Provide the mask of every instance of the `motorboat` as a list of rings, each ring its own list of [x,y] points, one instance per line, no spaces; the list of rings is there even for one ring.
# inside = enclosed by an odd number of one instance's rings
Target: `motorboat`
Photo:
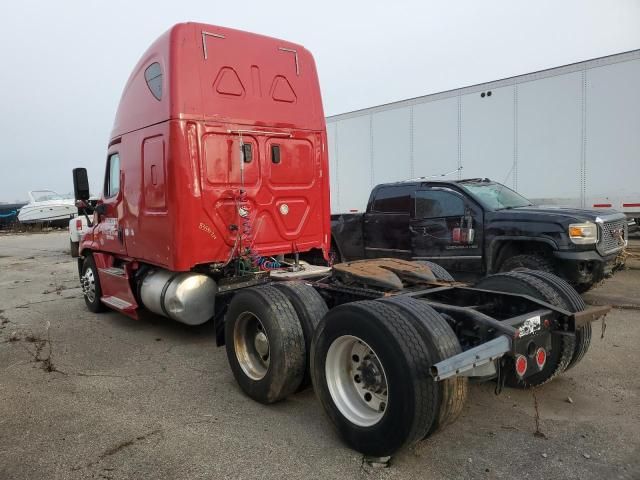
[[[67,220],[77,213],[77,208],[75,205],[74,199],[69,196],[64,196],[52,191],[47,190],[29,191],[29,203],[22,207],[18,213],[18,220],[22,223],[48,223],[63,220]]]

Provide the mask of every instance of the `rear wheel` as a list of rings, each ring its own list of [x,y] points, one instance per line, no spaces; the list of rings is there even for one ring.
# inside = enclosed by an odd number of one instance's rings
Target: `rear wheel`
[[[420,263],[430,268],[437,280],[448,281],[455,281],[454,277],[443,267],[435,263],[428,261],[416,261],[416,263]]]
[[[433,352],[433,362],[436,363],[460,353],[462,349],[456,335],[446,320],[431,307],[424,302],[410,297],[402,296],[397,296],[382,300],[405,314],[412,320],[413,324],[427,344],[430,352]],[[468,378],[463,376],[455,376],[435,383],[438,394],[437,414],[432,425],[428,431],[427,436],[454,422],[460,416],[467,398],[468,384]]]
[[[476,284],[476,288],[528,295],[559,307],[565,308],[564,300],[558,290],[539,278],[535,277],[531,272],[520,271],[496,274],[486,277]],[[512,387],[531,387],[541,385],[549,381],[559,374],[566,370],[573,357],[575,349],[575,337],[553,333],[551,337],[551,347],[545,365],[541,371],[528,377],[524,381],[518,378],[513,368],[507,368],[505,373],[505,383]]]
[[[102,294],[101,287],[97,269],[94,259],[92,255],[88,255],[84,260],[82,268],[82,272],[80,280],[85,302],[89,310],[94,313],[99,313],[107,310],[106,306],[100,301]]]
[[[411,320],[392,306],[378,301],[361,301],[341,305],[329,311],[318,326],[312,342],[311,371],[314,389],[325,411],[343,439],[350,447],[366,455],[387,456],[418,441],[427,434],[437,413],[437,391],[430,379],[429,368],[434,362],[429,349]]]
[[[528,270],[525,272],[545,282],[557,291],[564,301],[564,308],[572,312],[578,312],[586,309],[586,304],[583,299],[573,287],[569,283],[553,274],[547,272],[533,271]],[[587,323],[582,327],[576,330],[574,353],[569,364],[566,369],[568,370],[577,364],[584,356],[589,349],[592,333],[592,328],[591,323]]]
[[[307,387],[311,384],[311,379],[309,371],[309,361],[312,337],[318,324],[328,311],[328,307],[320,295],[312,286],[300,281],[292,281],[290,282],[275,282],[271,285],[285,294],[293,306],[301,325],[303,333],[306,350],[305,363],[305,371],[303,379],[299,389],[303,389]]]
[[[281,400],[296,391],[302,380],[305,368],[305,356],[306,352],[303,332],[294,307],[282,292],[271,286],[255,288],[247,288],[236,293],[230,303],[225,316],[225,342],[228,361],[238,384],[247,395],[256,401],[267,404]]]

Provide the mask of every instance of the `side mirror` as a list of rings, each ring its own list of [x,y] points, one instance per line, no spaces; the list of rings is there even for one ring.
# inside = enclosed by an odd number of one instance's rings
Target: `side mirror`
[[[86,168],[76,168],[72,170],[73,174],[74,195],[76,201],[81,200],[85,201],[89,200],[90,195],[88,177]]]

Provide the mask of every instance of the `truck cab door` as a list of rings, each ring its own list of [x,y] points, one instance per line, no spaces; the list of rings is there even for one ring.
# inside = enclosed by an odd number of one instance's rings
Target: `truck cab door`
[[[411,255],[411,249],[409,231],[412,187],[392,185],[380,187],[374,190],[367,209],[363,219],[363,234],[366,258],[377,258],[386,257],[410,259]]]
[[[94,240],[98,243],[100,250],[111,253],[126,255],[125,236],[123,223],[124,215],[124,208],[122,182],[123,178],[119,152],[113,152],[108,155],[103,195],[101,200],[96,207],[96,211],[98,215],[98,222],[94,230]]]
[[[410,223],[410,230],[413,258],[417,260],[427,260],[432,261],[453,272],[482,272],[483,214],[480,207],[455,190],[444,187],[426,187],[415,192],[414,213]]]

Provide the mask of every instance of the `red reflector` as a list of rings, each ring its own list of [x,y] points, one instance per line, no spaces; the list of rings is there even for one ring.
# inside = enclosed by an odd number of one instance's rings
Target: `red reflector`
[[[539,369],[543,368],[546,362],[546,359],[547,355],[545,349],[541,347],[539,348],[538,348],[535,355],[536,363]]]
[[[593,204],[593,207],[596,208],[608,208],[612,207],[612,204],[608,203],[604,203],[600,204]]]
[[[623,203],[622,206],[625,207],[640,207],[640,203]]]
[[[516,358],[515,362],[515,366],[516,372],[518,376],[523,377],[526,372],[527,368],[527,360],[525,356],[521,355],[517,355]]]
[[[75,223],[76,227],[76,230],[80,231],[81,229],[82,231],[82,223],[81,219],[77,219]]]

